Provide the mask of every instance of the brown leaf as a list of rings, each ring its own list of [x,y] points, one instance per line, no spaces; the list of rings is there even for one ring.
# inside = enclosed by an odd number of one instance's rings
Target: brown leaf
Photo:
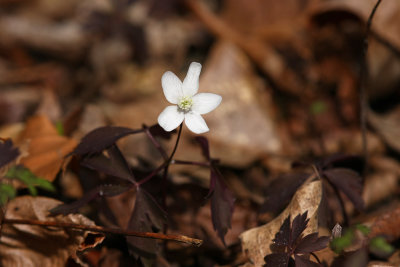
[[[65,266],[66,261],[70,257],[76,258],[76,251],[97,246],[105,238],[101,234],[78,230],[67,229],[18,224],[3,224],[0,246],[0,265],[5,266],[29,266],[41,266],[45,267],[49,266]],[[7,207],[6,219],[28,219],[35,220],[82,224],[90,226],[96,225],[92,221],[80,214],[71,214],[67,216],[60,215],[55,217],[49,217],[48,209],[49,210],[61,204],[61,202],[50,198],[40,197],[23,196],[10,201]]]
[[[387,237],[389,241],[397,240],[400,236],[400,228],[398,227],[400,223],[400,206],[398,203],[394,206],[386,207],[384,210],[378,213],[367,223],[366,222],[367,226],[370,226],[370,230],[369,236],[370,238],[378,236],[383,236]]]
[[[47,180],[52,181],[54,180],[64,161],[66,155],[70,153],[78,143],[73,139],[58,135],[57,131],[53,124],[49,120],[48,118],[42,115],[37,115],[28,120],[25,128],[19,137],[19,144],[28,142],[27,155],[21,159],[21,164],[27,167],[36,175]]]
[[[319,180],[305,184],[297,191],[287,208],[277,217],[272,221],[265,225],[251,229],[241,234],[240,238],[241,240],[243,250],[248,256],[255,266],[262,266],[264,263],[264,257],[268,254],[272,253],[270,247],[275,236],[275,235],[279,230],[285,218],[289,216],[294,217],[307,211],[310,220],[306,229],[304,232],[305,235],[318,231],[318,224],[317,213],[322,196],[322,184]]]
[[[390,147],[400,153],[400,107],[398,107],[389,113],[384,115],[380,115],[371,111],[369,112],[368,116],[368,120],[378,133],[382,136],[384,140]]]
[[[278,130],[274,122],[274,116],[271,97],[265,90],[265,84],[257,80],[254,69],[245,54],[233,44],[228,42],[218,42],[213,48],[211,54],[201,77],[200,88],[200,92],[211,92],[216,93],[222,96],[223,100],[222,104],[211,114],[205,117],[210,129],[210,134],[208,138],[212,149],[212,156],[218,158],[222,158],[231,164],[243,166],[247,164],[262,154],[271,153],[277,153],[282,148],[281,140],[278,134]],[[242,157],[245,153],[246,157]]]

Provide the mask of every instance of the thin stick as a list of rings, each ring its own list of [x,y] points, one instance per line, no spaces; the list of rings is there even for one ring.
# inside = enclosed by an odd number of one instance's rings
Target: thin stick
[[[112,228],[97,226],[90,226],[71,223],[60,222],[44,221],[35,220],[19,219],[4,219],[2,224],[24,224],[31,225],[46,226],[62,228],[78,229],[80,230],[89,231],[108,234],[117,234],[129,236],[133,236],[145,238],[157,239],[161,240],[174,241],[188,244],[196,246],[201,246],[203,241],[199,239],[191,238],[186,236],[180,235],[170,235],[158,233],[144,232],[128,231],[116,228]]]
[[[210,167],[210,163],[208,162],[198,162],[194,161],[178,160],[171,160],[171,164],[189,165],[192,165],[206,167]]]
[[[366,30],[364,41],[363,53],[361,57],[360,78],[360,120],[362,135],[362,141],[363,153],[364,159],[366,163],[365,165],[367,169],[368,150],[367,145],[368,147],[367,138],[367,126],[368,104],[368,98],[366,90],[366,80],[368,76],[367,59],[366,60],[368,49],[368,38],[370,34],[372,22],[374,16],[381,1],[382,0],[378,0],[375,5],[367,21]]]

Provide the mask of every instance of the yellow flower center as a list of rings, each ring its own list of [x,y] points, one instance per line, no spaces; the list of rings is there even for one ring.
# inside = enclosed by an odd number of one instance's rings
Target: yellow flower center
[[[193,99],[192,101],[191,97],[189,97],[185,96],[181,98],[178,104],[178,106],[181,110],[185,111],[189,111],[191,108],[193,104]]]

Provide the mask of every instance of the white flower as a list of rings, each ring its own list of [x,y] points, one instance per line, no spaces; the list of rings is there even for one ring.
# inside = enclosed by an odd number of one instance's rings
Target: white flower
[[[163,75],[161,80],[164,94],[168,102],[175,105],[167,106],[158,117],[158,124],[166,131],[171,131],[178,127],[184,120],[186,125],[193,133],[200,134],[210,130],[201,115],[209,112],[215,109],[220,104],[222,97],[216,94],[208,93],[197,93],[199,86],[199,76],[202,68],[201,64],[192,61],[187,74],[183,82],[172,72],[168,71]]]

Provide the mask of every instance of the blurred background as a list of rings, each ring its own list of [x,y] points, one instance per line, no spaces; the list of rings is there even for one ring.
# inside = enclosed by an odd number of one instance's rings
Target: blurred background
[[[36,114],[44,114],[55,124],[62,126],[63,134],[77,140],[98,126],[113,125],[135,128],[156,123],[159,114],[167,104],[161,89],[161,75],[169,69],[183,79],[191,62],[196,61],[203,65],[200,81],[200,91],[216,93],[223,97],[222,105],[204,117],[211,131],[204,135],[209,139],[212,157],[220,159],[227,182],[237,199],[231,229],[226,238],[228,248],[224,247],[212,228],[208,206],[186,212],[187,207],[176,207],[174,229],[178,232],[202,237],[206,242],[200,251],[171,245],[169,261],[189,266],[195,257],[200,266],[241,262],[238,234],[269,219],[260,217],[258,210],[266,200],[266,191],[277,175],[291,171],[292,161],[327,156],[335,153],[362,154],[363,148],[360,120],[360,88],[364,83],[367,93],[368,128],[367,135],[370,170],[366,178],[363,196],[368,208],[398,196],[400,136],[400,1],[383,1],[372,23],[366,64],[368,76],[360,80],[367,19],[376,1],[338,0],[161,0],[0,0],[0,136],[13,137],[19,133],[27,120]],[[188,184],[195,182],[206,194],[209,181],[208,169],[185,167],[172,167],[172,182],[179,186],[180,199],[187,202],[192,190]],[[134,136],[121,140],[121,149],[133,166],[143,166],[143,162],[162,162],[147,138]],[[188,160],[202,160],[198,145],[193,142],[194,135],[185,129],[176,157]],[[67,190],[70,186],[64,186],[63,194],[76,199],[83,194],[78,184],[76,189]],[[166,141],[164,145],[171,149],[174,144]],[[194,215],[197,223],[191,221]]]

